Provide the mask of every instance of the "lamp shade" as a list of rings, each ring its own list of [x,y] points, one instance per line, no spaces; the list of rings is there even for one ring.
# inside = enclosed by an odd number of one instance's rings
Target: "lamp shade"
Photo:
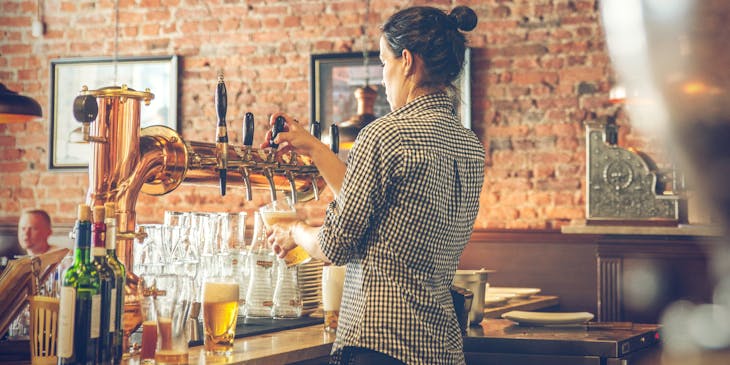
[[[40,104],[32,98],[20,95],[16,92],[9,90],[4,84],[0,83],[0,123],[7,123],[26,122],[42,116],[42,110]]]

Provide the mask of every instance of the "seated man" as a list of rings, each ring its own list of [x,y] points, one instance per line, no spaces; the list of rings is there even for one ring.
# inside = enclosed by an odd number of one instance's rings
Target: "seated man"
[[[48,243],[48,238],[52,235],[51,221],[50,217],[46,211],[37,209],[23,211],[18,222],[18,241],[21,247],[26,251],[28,255],[35,256],[45,253],[56,248]],[[12,323],[8,331],[8,338],[15,339],[24,339],[28,337],[29,333],[29,312],[27,306],[15,319]],[[55,285],[54,281],[50,280],[49,286]],[[40,290],[46,291],[45,287]]]
[[[34,256],[45,253],[54,248],[48,243],[48,239],[52,233],[51,223],[51,219],[46,211],[39,209],[25,210],[21,215],[18,225],[18,240],[22,248],[26,250],[28,255]]]

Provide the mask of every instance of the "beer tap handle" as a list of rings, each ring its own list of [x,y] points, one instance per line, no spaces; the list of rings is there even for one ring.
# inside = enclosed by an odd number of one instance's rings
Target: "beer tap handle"
[[[226,123],[225,119],[227,111],[227,93],[222,74],[218,74],[218,82],[215,95],[215,103],[217,115],[216,142],[216,146],[218,153],[218,166],[220,182],[220,191],[222,196],[225,196],[226,192],[227,171],[228,163],[228,137]]]
[[[244,158],[248,160],[249,158],[250,149],[253,143],[254,129],[254,114],[248,111],[245,115],[243,122],[243,143],[245,150],[245,156]],[[245,165],[240,167],[241,175],[245,186],[246,192],[246,197],[247,201],[252,201],[252,190],[249,173],[249,172]]]
[[[339,152],[339,130],[337,125],[333,124],[330,127],[331,146],[330,146],[332,151],[336,154],[340,153]]]
[[[276,137],[279,133],[283,131],[285,122],[285,118],[282,116],[277,116],[277,117],[271,131],[271,138],[269,142],[270,146],[273,148],[278,148],[278,143],[277,145],[274,141]]]
[[[251,147],[253,143],[254,131],[254,115],[250,111],[245,114],[243,125],[243,145],[247,147]]]
[[[321,139],[321,123],[318,121],[312,121],[310,125],[310,132],[315,138],[320,139]]]

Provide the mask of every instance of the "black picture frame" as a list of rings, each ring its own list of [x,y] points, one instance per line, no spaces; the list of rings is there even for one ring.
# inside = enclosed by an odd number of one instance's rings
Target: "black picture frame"
[[[140,119],[142,128],[152,125],[163,125],[179,131],[178,112],[178,55],[165,56],[121,57],[116,59],[108,57],[90,58],[63,58],[51,60],[50,106],[49,157],[49,169],[68,170],[84,170],[88,167],[91,144],[82,144],[73,142],[72,134],[78,134],[81,124],[74,119],[72,110],[74,99],[85,85],[91,90],[112,86],[119,86],[126,84],[129,88],[139,91],[149,90],[155,95],[149,106],[142,105]]]

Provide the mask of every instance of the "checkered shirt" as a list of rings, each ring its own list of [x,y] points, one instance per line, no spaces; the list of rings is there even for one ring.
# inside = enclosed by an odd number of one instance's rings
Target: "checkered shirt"
[[[449,289],[462,252],[471,235],[479,204],[479,197],[484,177],[484,148],[473,133],[461,125],[455,113],[451,99],[443,92],[420,97],[368,125],[359,134],[349,155],[346,173],[340,192],[335,200],[329,204],[324,224],[318,234],[323,253],[336,265],[348,264],[336,340],[333,346],[332,362],[340,364],[342,348],[346,346],[358,346],[384,353],[408,364],[464,364],[462,340]]]

